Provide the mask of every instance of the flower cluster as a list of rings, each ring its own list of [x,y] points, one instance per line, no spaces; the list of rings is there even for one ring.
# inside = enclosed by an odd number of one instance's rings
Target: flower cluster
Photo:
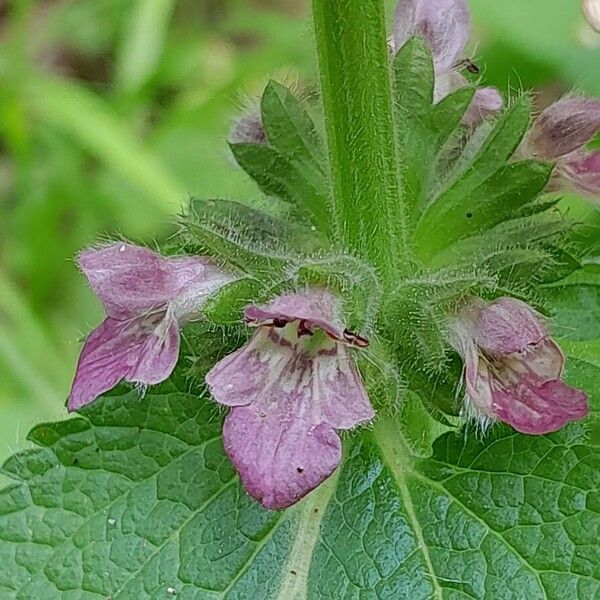
[[[363,381],[356,359],[370,341],[347,328],[343,308],[349,299],[325,284],[300,284],[289,276],[265,304],[248,304],[243,311],[244,324],[255,332],[246,344],[213,366],[204,380],[215,401],[228,410],[223,427],[223,445],[248,493],[269,509],[282,509],[295,503],[330,476],[341,461],[342,445],[339,433],[371,422],[376,415],[367,391],[375,388],[377,382]],[[141,387],[167,380],[178,362],[181,328],[195,319],[203,318],[206,301],[225,286],[236,286],[246,274],[242,266],[227,267],[226,253],[215,251],[222,261],[205,256],[164,257],[148,249],[125,243],[115,243],[82,251],[77,262],[105,308],[106,318],[84,343],[68,401],[68,410],[80,409],[123,380]],[[459,301],[444,304],[440,341],[443,357],[453,348],[464,363],[465,398],[462,413],[483,427],[495,422],[505,422],[521,433],[537,435],[552,432],[589,413],[586,395],[562,381],[565,358],[539,315],[525,303],[507,296],[488,302],[461,288]],[[600,192],[600,152],[586,149],[586,145],[600,128],[600,102],[569,96],[542,112],[519,148],[520,155],[556,161],[556,172],[561,181],[591,194]],[[395,53],[414,35],[421,35],[429,46],[434,60],[436,102],[469,83],[461,72],[471,21],[465,0],[401,0],[397,7],[390,46]],[[460,129],[471,133],[479,122],[502,109],[502,98],[495,88],[477,89]],[[234,140],[263,145],[268,141],[258,112],[254,111],[231,132]],[[374,325],[382,346],[390,342],[397,312],[393,316],[377,314]],[[267,268],[286,261],[278,256]],[[384,362],[392,361],[386,347]],[[544,188],[548,174],[537,188]],[[414,301],[406,312],[416,310]]]

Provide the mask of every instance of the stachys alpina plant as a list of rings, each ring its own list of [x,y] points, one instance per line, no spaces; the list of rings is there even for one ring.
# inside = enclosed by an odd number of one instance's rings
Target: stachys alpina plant
[[[107,319],[85,340],[67,406],[83,416],[31,433],[42,449],[30,478],[50,486],[35,499],[66,493],[59,560],[47,553],[22,573],[40,589],[58,572],[69,581],[58,588],[117,598],[158,598],[165,590],[189,598],[446,598],[558,598],[570,593],[595,598],[598,566],[592,496],[598,460],[594,447],[595,423],[587,419],[600,376],[596,358],[585,358],[597,346],[598,248],[593,219],[575,222],[547,186],[551,179],[598,196],[598,151],[588,145],[600,129],[599,102],[569,94],[533,119],[529,95],[506,97],[467,74],[478,70],[466,56],[471,19],[465,0],[400,0],[389,35],[384,29],[383,1],[312,0],[324,120],[276,81],[268,83],[257,109],[235,122],[230,137],[231,154],[267,198],[264,211],[233,200],[191,200],[180,220],[180,230],[163,255],[125,242],[84,249],[78,263],[105,309]],[[9,526],[10,536],[28,539],[20,521]],[[103,489],[103,498],[85,505],[95,485]],[[105,513],[118,531],[93,520]],[[126,384],[147,390],[142,398]],[[21,492],[14,502],[29,506]]]
[[[291,204],[287,220],[313,240],[307,253],[303,243],[289,244],[295,233],[256,212],[238,215],[234,205],[224,205],[229,215],[202,214],[207,205],[197,200],[183,222],[185,244],[200,244],[203,254],[164,258],[137,246],[118,244],[82,252],[79,263],[104,304],[109,318],[85,342],[68,407],[78,409],[123,379],[144,386],[164,381],[174,369],[179,349],[179,327],[203,314],[204,304],[212,294],[220,312],[234,301],[237,286],[257,285],[248,299],[265,300],[265,304],[248,303],[238,317],[259,329],[246,346],[219,361],[205,379],[214,400],[229,408],[223,431],[224,446],[248,492],[270,509],[290,506],[332,474],[342,458],[341,441],[335,432],[374,421],[376,405],[385,414],[381,399],[369,399],[370,381],[363,381],[352,348],[369,346],[361,330],[375,336],[398,357],[425,364],[450,362],[453,347],[465,363],[466,400],[460,414],[507,422],[523,433],[543,434],[588,415],[586,394],[561,382],[565,357],[530,306],[506,296],[487,304],[476,296],[513,288],[520,297],[536,290],[530,274],[550,260],[547,237],[540,243],[528,236],[528,228],[539,227],[535,217],[523,226],[519,241],[504,230],[534,205],[552,172],[552,165],[532,160],[507,163],[525,133],[524,147],[535,157],[558,160],[556,171],[588,191],[593,191],[593,155],[580,149],[600,128],[600,103],[590,99],[566,98],[544,111],[525,135],[529,117],[527,98],[513,101],[475,157],[455,158],[451,165],[434,160],[462,129],[464,134],[502,109],[501,93],[493,88],[478,89],[459,73],[470,31],[470,17],[465,0],[399,2],[390,39],[396,76],[394,99],[398,113],[378,140],[394,150],[394,131],[399,134],[397,156],[380,152],[390,165],[381,164],[381,182],[369,181],[370,198],[360,186],[360,174],[334,161],[352,151],[351,143],[339,139],[340,131],[326,133],[349,146],[333,157],[331,190],[319,132],[302,106],[283,86],[271,83],[246,127],[261,133],[242,133],[237,121],[231,145],[235,157],[266,192]],[[374,308],[360,300],[369,296],[372,280],[356,278],[364,270],[383,291]],[[411,389],[411,367],[387,366],[397,370]],[[452,252],[457,246],[472,261],[467,266]],[[423,306],[411,306],[417,296],[415,285],[422,286]],[[359,333],[342,324],[351,320],[360,325]],[[400,173],[385,171],[398,159]],[[270,224],[269,236],[256,227]],[[405,161],[416,169],[401,173]],[[412,153],[419,153],[419,174]],[[357,178],[355,191],[345,185]],[[514,270],[528,265],[520,278]],[[554,217],[553,228],[565,218]]]
[[[349,429],[375,420],[374,406],[384,413],[390,409],[378,398],[369,399],[370,382],[361,377],[354,348],[368,346],[367,331],[395,354],[412,362],[450,361],[453,347],[465,363],[465,415],[503,421],[528,434],[548,433],[588,414],[586,395],[561,381],[565,357],[529,305],[506,296],[488,304],[476,296],[509,288],[522,297],[536,289],[530,274],[550,260],[545,236],[542,243],[528,236],[528,228],[539,227],[536,218],[524,225],[518,241],[504,230],[535,203],[552,172],[552,165],[534,160],[507,163],[525,133],[524,145],[534,157],[559,160],[555,171],[593,192],[593,168],[583,168],[596,157],[580,149],[600,128],[600,103],[591,99],[565,98],[544,111],[526,134],[529,117],[527,97],[513,101],[475,157],[455,158],[450,165],[432,160],[464,128],[465,133],[500,110],[503,102],[497,89],[475,87],[459,72],[469,35],[470,17],[465,0],[399,2],[391,38],[396,79],[394,94],[397,116],[378,137],[394,148],[393,131],[399,131],[398,158],[381,152],[382,159],[411,164],[412,153],[420,152],[421,182],[413,184],[419,173],[394,174],[381,165],[381,182],[369,181],[370,198],[360,186],[360,175],[332,161],[332,190],[328,181],[323,142],[309,115],[285,87],[270,83],[252,120],[261,135],[234,134],[231,147],[235,157],[266,192],[290,203],[289,226],[250,210],[240,215],[233,204],[223,206],[228,215],[215,214],[215,207],[196,200],[182,222],[185,247],[202,246],[201,256],[191,248],[186,256],[162,258],[154,252],[124,243],[84,251],[78,261],[106,308],[108,319],[89,337],[83,349],[68,406],[77,410],[122,380],[146,386],[165,380],[173,372],[179,351],[179,328],[201,315],[208,299],[220,313],[235,302],[237,286],[255,285],[242,314],[231,316],[259,329],[247,345],[222,359],[205,377],[214,400],[229,408],[223,430],[224,446],[248,492],[270,509],[290,506],[332,474],[342,458],[341,443],[335,429]],[[373,281],[359,279],[364,270],[383,291],[374,308],[361,300],[369,297]],[[394,365],[410,390],[412,368]],[[325,132],[347,146],[333,160],[352,153],[351,143],[338,139],[339,132]],[[564,234],[569,226],[563,215],[550,222]],[[305,252],[306,242],[290,243],[302,228],[312,250]],[[468,266],[453,254],[456,246],[471,259]],[[411,306],[418,294],[413,285],[423,288],[422,306]],[[525,280],[513,272],[526,263]],[[356,191],[346,187],[346,180],[357,179]],[[414,138],[402,139],[415,125]],[[347,322],[359,324],[356,333]]]

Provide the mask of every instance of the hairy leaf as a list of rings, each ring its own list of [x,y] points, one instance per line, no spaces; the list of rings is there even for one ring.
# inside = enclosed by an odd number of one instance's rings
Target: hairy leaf
[[[414,237],[421,253],[425,256],[432,256],[454,242],[493,227],[512,217],[515,211],[531,201],[543,190],[551,174],[552,165],[530,160],[510,164],[501,168],[493,175],[472,189],[459,187],[444,195],[442,199],[431,207],[420,222]]]
[[[556,312],[555,329],[557,335],[568,340],[587,340],[600,339],[600,276],[597,283],[592,282],[586,283],[569,283],[565,285],[558,284],[544,289],[542,293]]]
[[[282,154],[274,148],[269,146],[245,143],[230,144],[231,150],[238,164],[254,179],[265,194],[277,197],[294,205],[314,226],[323,231],[327,232],[329,227],[328,204],[328,193],[325,181],[317,176],[313,167],[307,167]]]
[[[409,451],[398,426],[389,418],[347,440],[348,454],[339,472],[297,506],[281,513],[264,510],[246,495],[222,449],[220,438],[221,417],[214,404],[171,380],[143,398],[121,389],[102,399],[69,421],[36,427],[29,436],[34,446],[8,460],[3,473],[14,480],[0,495],[0,597],[4,600],[107,600],[255,598],[269,600],[299,598],[457,598],[590,599],[600,592],[597,544],[600,456],[587,440],[585,428],[579,423],[546,437],[522,436],[500,426],[482,442],[449,432],[435,442],[432,458],[419,458]],[[596,393],[600,369],[584,363],[576,369],[577,380]]]
[[[275,81],[270,81],[263,94],[261,101],[261,108],[262,122],[266,132],[269,143],[281,153],[291,159],[302,163],[308,167],[313,168],[320,177],[324,178],[326,161],[321,142],[313,122],[307,111],[288,89]]]

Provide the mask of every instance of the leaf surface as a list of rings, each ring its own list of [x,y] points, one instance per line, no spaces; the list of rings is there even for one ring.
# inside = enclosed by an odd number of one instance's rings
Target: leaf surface
[[[221,410],[177,378],[154,389],[144,400],[122,388],[100,400],[72,420],[36,427],[29,436],[35,446],[14,456],[4,465],[4,474],[15,480],[0,495],[0,599],[5,600],[70,600],[217,599],[374,598],[528,599],[588,599],[600,594],[600,563],[598,551],[600,458],[582,423],[574,424],[550,437],[523,436],[501,426],[482,441],[447,432],[434,443],[432,458],[415,457],[402,440],[401,429],[390,417],[346,439],[346,461],[333,477],[294,508],[281,513],[264,510],[246,495],[221,447]],[[571,381],[593,391],[597,410],[599,367],[575,360]]]

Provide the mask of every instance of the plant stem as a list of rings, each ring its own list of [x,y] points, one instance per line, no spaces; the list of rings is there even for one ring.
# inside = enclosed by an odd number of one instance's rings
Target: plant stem
[[[333,185],[333,223],[339,241],[347,248],[374,264],[387,281],[393,281],[401,268],[400,259],[407,246],[403,232],[405,224],[398,182],[388,52],[386,42],[383,0],[312,0],[331,174]]]

